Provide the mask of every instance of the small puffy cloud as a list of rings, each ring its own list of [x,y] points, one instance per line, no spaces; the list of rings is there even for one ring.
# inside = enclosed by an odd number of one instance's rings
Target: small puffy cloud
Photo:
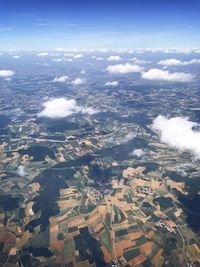
[[[85,83],[85,80],[80,78],[77,78],[71,82],[73,83],[71,84],[76,85],[81,85]]]
[[[120,136],[112,136],[108,138],[107,137],[104,141],[104,143],[110,144],[111,143],[119,144],[123,144],[128,142],[134,139],[137,135],[135,132],[131,132],[124,134]]]
[[[108,66],[106,70],[110,73],[113,74],[122,74],[138,72],[142,72],[144,69],[141,67],[137,65],[133,65],[129,63],[124,63],[126,64],[110,65]]]
[[[81,70],[80,73],[81,74],[83,75],[87,73],[86,72],[85,70]]]
[[[119,82],[117,81],[108,81],[103,85],[108,86],[113,86],[114,87],[119,85]]]
[[[144,156],[144,151],[141,149],[136,149],[130,154],[135,157],[140,158]]]
[[[67,57],[73,57],[74,55],[74,53],[65,53],[64,56]]]
[[[168,144],[168,145],[173,147],[182,151],[189,151],[193,154],[199,158],[200,158],[200,132],[193,129],[193,127],[197,126],[198,125],[194,122],[190,121],[186,118],[182,117],[176,117],[170,118],[170,119],[161,115],[159,115],[153,122],[153,128],[155,131],[159,131],[160,133],[161,142]]]
[[[41,57],[50,55],[47,53],[49,52],[45,52],[41,53],[38,53],[37,56]]]
[[[97,113],[98,111],[91,107],[78,107],[82,110],[79,111],[84,114],[87,114],[92,115]]]
[[[147,61],[143,59],[139,59],[135,57],[130,60],[132,61],[136,64],[146,64],[151,62],[149,61]]]
[[[52,62],[62,62],[62,58],[54,58],[53,57]]]
[[[63,118],[71,115],[77,113],[87,114],[92,115],[98,112],[97,111],[91,107],[86,107],[77,105],[77,103],[75,99],[68,99],[70,100],[63,98],[54,98],[56,99],[50,100],[48,101],[43,104],[44,108],[43,111],[38,114],[39,117],[58,118]]]
[[[175,82],[188,82],[192,81],[195,77],[195,76],[189,73],[179,72],[171,72],[159,69],[151,69],[146,72],[143,72],[141,76],[143,79],[152,80],[159,80]]]
[[[200,59],[193,59],[187,62],[190,64],[200,64]]]
[[[172,59],[163,60],[158,62],[158,64],[166,66],[184,66],[194,64],[200,64],[200,59],[193,59],[189,61],[182,61],[177,59],[171,58]]]
[[[119,56],[110,56],[106,59],[109,61],[119,61],[123,59]]]
[[[20,165],[17,170],[17,174],[22,177],[23,177],[28,173],[25,171],[25,167],[21,165]]]
[[[18,59],[21,57],[18,55],[14,55],[13,58]]]
[[[72,60],[74,59],[65,59],[65,61],[70,62],[74,61]]]
[[[121,140],[122,143],[126,143],[126,142],[130,141],[136,137],[136,133],[134,132],[129,132],[129,133],[122,137]]]
[[[96,57],[96,60],[99,61],[103,61],[105,59],[102,57]]]
[[[0,77],[6,78],[10,77],[14,75],[14,72],[10,70],[0,70]]]
[[[67,80],[70,78],[66,75],[58,77],[56,76],[53,81],[54,82],[59,82],[63,83],[67,81]]]
[[[78,54],[73,57],[75,59],[79,59],[83,57],[83,55],[82,54]]]

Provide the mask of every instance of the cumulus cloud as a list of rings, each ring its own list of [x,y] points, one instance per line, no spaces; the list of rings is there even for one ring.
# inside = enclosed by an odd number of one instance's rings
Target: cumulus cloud
[[[108,86],[113,86],[114,87],[119,85],[119,82],[117,81],[108,81],[103,85]]]
[[[52,62],[62,62],[63,61],[62,58],[54,58],[53,57]]]
[[[83,55],[82,54],[78,54],[74,56],[74,59],[79,59],[83,57]]]
[[[63,98],[54,98],[56,99],[50,100],[48,101],[43,104],[44,108],[43,111],[38,114],[39,117],[58,118],[63,118],[71,115],[77,113],[87,114],[92,115],[98,112],[97,111],[91,107],[86,107],[77,105],[77,103],[75,99],[68,99],[70,100]]]
[[[149,61],[147,61],[143,59],[139,59],[135,57],[131,59],[132,62],[133,60],[135,64],[146,64],[151,62]]]
[[[63,83],[67,81],[67,80],[70,78],[66,75],[58,77],[56,76],[53,81],[54,82],[59,82]]]
[[[120,136],[111,136],[107,138],[104,139],[104,143],[108,144],[112,143],[119,144],[123,144],[128,142],[134,139],[137,135],[138,134],[134,132],[131,132],[124,134]]]
[[[141,149],[135,149],[131,154],[131,155],[136,157],[139,158],[143,157],[144,155],[144,151]]]
[[[193,127],[197,126],[197,123],[190,121],[186,118],[182,117],[178,117],[168,118],[161,115],[159,115],[153,122],[153,129],[160,132],[161,143],[162,142],[168,144],[168,145],[173,147],[182,151],[189,151],[193,154],[199,158],[200,158],[200,131],[195,131]]]
[[[158,62],[158,64],[166,66],[182,66],[194,64],[200,64],[200,59],[193,59],[189,61],[182,61],[177,59],[171,58],[172,59],[163,60]]]
[[[27,174],[25,170],[25,167],[21,165],[20,165],[17,170],[17,174],[22,177],[23,177]]]
[[[123,59],[119,56],[110,56],[106,59],[109,61],[119,61]]]
[[[87,73],[86,72],[85,70],[81,70],[80,73],[81,74],[83,75]]]
[[[73,57],[74,55],[74,53],[65,53],[64,56],[67,57]]]
[[[96,60],[99,61],[103,61],[105,59],[102,57],[96,57]]]
[[[14,75],[14,72],[10,70],[0,70],[0,77],[6,78],[10,77]]]
[[[137,134],[134,132],[130,132],[124,136],[121,140],[124,144],[125,143],[129,141],[130,141],[135,138]]]
[[[143,79],[152,80],[159,80],[175,82],[187,82],[192,81],[195,77],[193,74],[181,72],[173,72],[166,71],[159,69],[151,69],[146,72],[143,72],[141,76]]]
[[[110,73],[115,74],[122,74],[138,72],[142,72],[144,69],[141,67],[137,65],[133,65],[129,63],[124,63],[126,64],[110,65],[108,66],[106,70]]]
[[[76,85],[81,85],[85,83],[85,80],[80,78],[77,78],[71,82],[73,83],[71,84]]]
[[[44,52],[43,53],[39,53],[36,55],[40,57],[47,56],[48,56],[48,52]]]
[[[21,57],[18,55],[14,55],[13,58],[18,59]]]

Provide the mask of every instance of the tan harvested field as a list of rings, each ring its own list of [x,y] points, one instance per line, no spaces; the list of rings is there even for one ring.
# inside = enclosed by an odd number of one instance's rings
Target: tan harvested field
[[[100,223],[94,227],[93,230],[95,233],[99,232],[103,227],[104,229],[104,227],[103,223]]]
[[[132,240],[136,240],[143,236],[145,234],[141,231],[137,231],[139,232],[133,232],[128,234],[128,237]]]
[[[95,224],[101,221],[102,220],[102,216],[100,215],[98,211],[95,210],[95,213],[89,216],[89,219],[87,220],[87,224],[92,224],[90,225]]]
[[[135,176],[142,175],[145,170],[145,167],[139,167],[135,168],[129,167],[128,168],[124,170],[122,176],[125,178],[133,177]]]
[[[154,245],[155,244],[151,241],[148,242],[140,246],[140,250],[142,254],[146,256],[150,255],[153,249]]]
[[[102,246],[100,247],[103,253],[105,262],[108,263],[112,260],[112,255],[105,246]]]
[[[78,205],[79,203],[79,201],[75,199],[71,199],[67,200],[61,200],[57,201],[57,203],[61,211],[67,209],[65,208],[70,208],[68,207],[72,208]]]
[[[155,232],[156,231],[153,230],[149,231],[146,235],[147,237],[151,239],[155,233]]]
[[[27,243],[28,239],[32,237],[32,233],[29,233],[29,231],[25,231],[19,241],[18,243],[17,241],[17,247],[20,248],[22,247]]]
[[[138,186],[144,186],[145,185],[147,181],[144,180],[140,178],[135,179],[137,178],[135,178],[131,183],[131,186],[132,188],[136,188]]]
[[[60,189],[60,194],[61,196],[66,195],[68,196],[69,195],[77,194],[76,189],[72,188],[69,188],[65,189]]]
[[[160,249],[153,258],[152,261],[153,265],[156,266],[160,267],[163,266],[164,261],[164,257],[162,256],[163,250],[164,249]]]
[[[51,225],[55,225],[62,221],[66,220],[68,216],[68,213],[65,213],[64,215],[56,217],[51,217],[49,220]]]
[[[50,244],[52,244],[56,242],[57,240],[57,238],[59,227],[58,225],[53,225],[55,226],[51,226],[50,229]]]
[[[124,240],[122,240],[115,243],[115,249],[117,257],[123,256],[124,249],[125,250],[131,248],[135,245],[135,243],[128,239]]]
[[[162,184],[161,182],[153,179],[151,182],[151,186],[152,190],[154,190],[159,189]]]
[[[14,247],[10,249],[9,255],[12,256],[16,256],[17,251],[17,247]]]
[[[106,205],[100,205],[98,208],[99,213],[103,216],[105,214],[106,210]]]
[[[147,258],[143,255],[140,255],[136,257],[128,262],[128,263],[131,267],[135,267],[139,265],[140,264],[142,264],[146,259]]]
[[[168,185],[172,188],[174,188],[183,194],[187,195],[189,193],[184,191],[185,185],[185,183],[181,182],[176,182],[170,179],[170,177],[165,178],[167,179],[167,185]]]
[[[76,227],[80,228],[86,226],[85,220],[82,218],[78,216],[75,216],[75,217],[68,219],[68,225],[69,229],[71,227]]]
[[[29,185],[34,191],[38,191],[40,188],[40,184],[38,183],[33,183]]]

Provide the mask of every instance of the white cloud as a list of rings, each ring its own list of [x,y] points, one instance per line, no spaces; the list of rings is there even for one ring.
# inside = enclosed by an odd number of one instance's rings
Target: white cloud
[[[25,167],[21,165],[20,165],[17,170],[17,174],[22,177],[26,175],[27,174],[25,170]]]
[[[177,59],[171,58],[172,59],[163,60],[158,62],[158,64],[166,66],[184,66],[194,64],[200,64],[200,59],[193,59],[189,61],[182,61]]]
[[[122,74],[138,72],[142,72],[144,69],[141,67],[137,65],[133,65],[129,63],[124,63],[126,64],[110,65],[108,66],[106,70],[110,73],[115,74]]]
[[[54,78],[53,82],[59,82],[63,83],[67,81],[69,78],[66,74],[65,76],[63,76],[57,77],[57,76]]]
[[[71,82],[73,83],[71,84],[76,85],[81,85],[85,83],[85,80],[80,78],[77,78]]]
[[[37,54],[37,56],[41,57],[46,56],[48,56],[48,52],[45,52]]]
[[[0,77],[4,77],[5,78],[10,77],[14,75],[14,72],[10,70],[0,70]]]
[[[61,62],[62,60],[62,58],[54,58],[53,57],[52,62]]]
[[[101,61],[105,59],[102,57],[97,57],[96,60]]]
[[[74,59],[79,59],[83,57],[83,55],[82,54],[78,54],[74,56]]]
[[[70,62],[74,61],[72,60],[74,59],[65,59],[65,61]]]
[[[147,61],[143,59],[139,59],[135,57],[131,59],[132,62],[133,60],[135,64],[146,64],[151,62],[149,61]]]
[[[138,158],[140,158],[144,156],[144,151],[141,149],[136,149],[130,154]]]
[[[161,80],[175,82],[187,82],[192,81],[195,77],[195,76],[189,73],[179,72],[174,72],[172,73],[168,71],[166,71],[159,69],[151,69],[146,72],[143,72],[141,76],[143,79],[152,80]]]
[[[63,118],[71,115],[77,113],[89,114],[90,115],[97,113],[97,110],[96,110],[91,107],[86,107],[77,105],[77,103],[75,99],[70,99],[68,100],[64,98],[56,98],[52,100],[50,100],[48,101],[43,104],[44,108],[44,110],[38,114],[39,117],[58,118]]]
[[[160,133],[161,142],[165,143],[173,147],[182,151],[189,151],[193,154],[200,158],[200,132],[198,131],[194,131],[193,127],[197,125],[195,122],[190,121],[186,118],[182,117],[174,117],[169,119],[161,115],[159,115],[153,122],[153,128],[154,130],[158,130]]]
[[[14,55],[13,58],[18,59],[21,57],[18,55]]]
[[[113,86],[114,87],[119,85],[119,82],[117,81],[108,81],[103,85],[108,86]]]
[[[107,138],[104,139],[104,143],[110,144],[111,143],[119,144],[123,144],[128,142],[134,139],[137,135],[135,132],[130,132],[125,134],[124,134],[120,136],[111,136]]]
[[[119,56],[110,56],[106,59],[109,61],[119,61],[123,59]]]
[[[73,57],[74,55],[74,53],[65,53],[64,56],[67,57]]]

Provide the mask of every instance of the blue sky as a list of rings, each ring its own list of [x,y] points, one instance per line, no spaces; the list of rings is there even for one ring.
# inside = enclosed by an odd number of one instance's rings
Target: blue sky
[[[44,0],[0,0],[0,49],[33,50],[47,50],[60,47],[67,48],[143,48],[154,47],[159,48],[178,47],[182,48],[191,47],[200,47],[200,0],[102,0]]]

